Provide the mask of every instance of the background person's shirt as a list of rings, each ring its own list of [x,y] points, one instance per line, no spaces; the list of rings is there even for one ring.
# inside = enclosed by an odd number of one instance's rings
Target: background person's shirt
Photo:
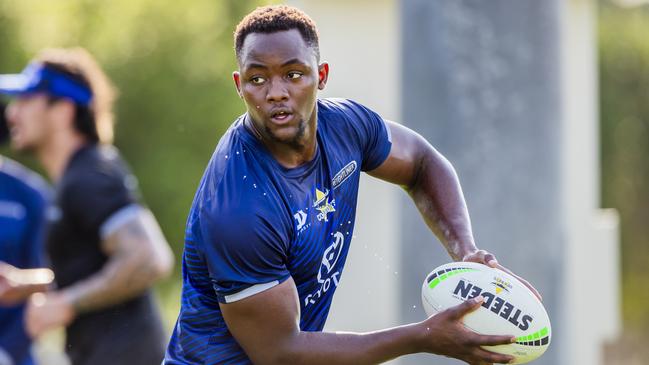
[[[101,243],[115,225],[110,223],[121,220],[135,209],[140,209],[137,182],[114,147],[89,144],[82,147],[73,154],[56,188],[54,213],[49,215],[49,225],[46,245],[58,287],[65,288],[100,271],[109,259],[102,251]],[[108,364],[158,365],[163,358],[166,339],[158,310],[149,289],[134,298],[107,308],[80,314],[66,329],[66,351],[74,365],[83,364],[93,365]]]
[[[315,158],[296,168],[289,169],[280,165],[262,144],[242,123],[244,117],[239,118],[220,140],[201,181],[187,222],[185,248],[183,260],[183,287],[181,309],[165,358],[165,364],[250,364],[250,360],[228,330],[218,304],[233,302],[270,288],[292,277],[297,287],[301,309],[300,328],[304,331],[320,331],[324,326],[335,290],[341,279],[354,228],[360,173],[378,167],[388,156],[391,146],[389,132],[383,119],[375,113],[353,101],[342,99],[322,99],[317,103],[317,146]]]
[[[0,260],[21,269],[44,267],[44,253],[43,240],[47,203],[51,193],[48,184],[37,175],[15,162],[0,156]],[[4,351],[16,365],[32,365],[33,361],[30,351],[31,340],[25,332],[24,323],[24,303],[20,303],[14,306],[0,306],[0,352]]]

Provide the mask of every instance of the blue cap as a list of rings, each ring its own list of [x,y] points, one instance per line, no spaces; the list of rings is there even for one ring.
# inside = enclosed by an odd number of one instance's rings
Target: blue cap
[[[46,66],[37,62],[29,64],[20,74],[14,74],[0,75],[0,94],[19,96],[24,95],[41,92],[57,97],[67,98],[82,106],[88,106],[92,99],[92,92],[88,87],[66,74]]]

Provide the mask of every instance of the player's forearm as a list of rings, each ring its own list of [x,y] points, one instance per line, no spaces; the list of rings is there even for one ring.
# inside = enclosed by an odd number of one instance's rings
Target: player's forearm
[[[468,253],[476,249],[471,228],[471,222],[457,174],[449,161],[431,147],[422,148],[421,157],[418,161],[414,182],[407,189],[428,226],[441,241],[453,259],[460,260]]]
[[[116,232],[107,238],[105,245],[111,248],[108,261],[100,271],[89,277],[65,289],[64,293],[72,302],[77,313],[98,309],[113,305],[135,297],[170,272],[173,261],[173,257],[163,237],[154,230],[146,220],[136,220],[126,224]]]
[[[104,308],[130,299],[141,293],[158,279],[158,275],[152,265],[146,263],[146,258],[123,255],[117,257],[111,257],[101,270],[95,274],[63,290],[63,294],[71,301],[77,313]]]
[[[317,332],[301,332],[297,335],[286,345],[287,349],[280,353],[272,359],[267,358],[258,363],[271,365],[280,364],[331,365],[329,364],[351,365],[378,364],[395,358],[404,355],[421,351],[419,344],[423,335],[421,324],[412,324],[384,330],[366,333],[339,333]]]

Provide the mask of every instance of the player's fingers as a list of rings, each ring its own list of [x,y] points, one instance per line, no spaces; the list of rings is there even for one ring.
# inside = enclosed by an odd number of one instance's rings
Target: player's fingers
[[[498,262],[495,256],[495,255],[492,254],[488,252],[485,252],[483,259],[483,263],[484,263],[488,266],[495,268],[498,266]]]
[[[499,345],[510,344],[516,342],[516,337],[507,335],[478,335],[475,339],[476,344],[482,346],[494,346]]]
[[[450,308],[448,311],[449,313],[449,317],[454,320],[459,320],[467,314],[475,310],[480,307],[484,300],[483,296],[479,296],[468,300],[460,304]]]
[[[497,267],[498,262],[495,256],[487,251],[483,250],[478,250],[464,257],[462,261],[466,261],[480,263],[492,267]]]
[[[475,358],[477,359],[479,364],[490,364],[494,363],[501,364],[507,364],[513,362],[514,358],[513,356],[495,353],[481,348],[477,348],[474,353]]]
[[[508,273],[509,274],[513,276],[531,290],[534,295],[541,301],[542,301],[542,297],[541,295],[528,281],[512,272],[512,271],[503,266],[498,264],[497,268]]]

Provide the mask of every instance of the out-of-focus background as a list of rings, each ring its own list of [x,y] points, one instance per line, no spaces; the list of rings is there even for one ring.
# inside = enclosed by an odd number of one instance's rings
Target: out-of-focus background
[[[420,131],[457,165],[473,216],[479,244],[497,237],[516,236],[514,254],[496,244],[485,244],[506,264],[538,284],[550,309],[556,332],[549,364],[583,364],[587,362],[567,362],[575,334],[590,332],[589,321],[569,326],[576,302],[564,303],[571,290],[564,279],[577,259],[587,273],[582,284],[594,289],[581,304],[598,314],[597,303],[603,300],[611,305],[602,310],[602,320],[612,323],[608,336],[590,339],[601,364],[643,364],[649,350],[643,340],[649,337],[649,117],[649,6],[643,1],[536,0],[460,1],[304,1],[288,1],[306,10],[320,25],[323,60],[331,55],[332,73],[328,96],[353,97],[389,117]],[[193,0],[184,2],[152,0],[0,0],[0,73],[17,73],[38,50],[52,46],[83,46],[96,56],[121,92],[116,108],[116,143],[138,177],[145,201],[156,215],[177,257],[177,269],[172,277],[159,285],[158,292],[170,329],[179,308],[180,274],[184,224],[199,178],[221,134],[245,108],[234,91],[230,73],[236,68],[232,42],[232,30],[244,14],[268,1],[238,0]],[[401,193],[364,180],[368,192],[361,196],[355,252],[350,255],[345,277],[351,283],[341,288],[334,305],[331,329],[378,329],[385,323],[424,319],[416,293],[426,271],[449,259],[440,256],[408,272],[415,250],[393,248],[409,245],[407,240],[434,241],[429,237],[411,236],[410,219],[417,219]],[[617,210],[593,214],[605,227],[582,236],[572,230],[570,215],[579,216],[569,199],[583,190],[595,192],[586,205]],[[390,315],[381,319],[355,315],[374,305],[363,301],[381,300]],[[46,364],[54,363],[60,334],[41,341]],[[619,276],[619,299],[615,287],[599,288],[601,266]],[[388,199],[388,215],[362,219],[368,205]],[[363,287],[363,277],[390,277],[388,288]],[[372,229],[383,229],[392,246],[373,246]],[[3,148],[0,152],[39,170],[34,161]],[[605,254],[589,240],[608,235]],[[586,163],[594,162],[585,175],[579,173],[582,155]],[[561,122],[584,115],[588,125]],[[473,173],[482,169],[499,172],[508,177]],[[493,155],[494,161],[471,157],[477,154]],[[515,228],[508,217],[523,217]],[[618,310],[621,316],[621,331],[616,330]],[[533,205],[541,202],[548,205],[537,211]],[[360,318],[361,324],[350,323],[352,317]]]

